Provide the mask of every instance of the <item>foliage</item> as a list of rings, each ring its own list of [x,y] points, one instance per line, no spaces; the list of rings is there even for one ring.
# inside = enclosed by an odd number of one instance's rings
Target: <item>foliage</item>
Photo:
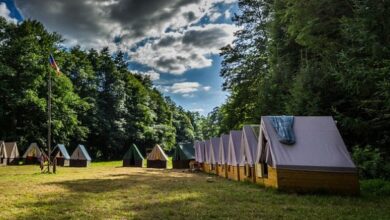
[[[390,99],[390,34],[390,2],[377,0],[373,1],[365,0],[309,0],[305,1],[287,0],[270,1],[266,0],[239,0],[239,12],[233,18],[233,22],[241,28],[235,35],[234,43],[221,49],[221,54],[223,58],[221,74],[225,81],[223,87],[231,93],[227,101],[208,117],[206,124],[214,124],[207,129],[214,129],[215,133],[220,134],[233,129],[239,129],[244,124],[260,123],[260,116],[285,114],[298,115],[332,115],[336,120],[347,146],[375,146],[383,154],[383,158],[390,158]],[[220,120],[214,125],[216,115]]]
[[[369,146],[361,147],[355,146],[353,150],[353,152],[352,156],[358,168],[360,176],[363,178],[388,178],[389,173],[388,167],[390,164],[385,160],[384,159],[379,150],[379,149]]]
[[[93,49],[85,51],[78,46],[63,50],[59,45],[62,41],[61,36],[46,31],[42,24],[36,21],[27,20],[16,25],[9,23],[0,17],[0,91],[0,138],[9,141],[17,141],[22,151],[32,142],[37,142],[42,146],[46,146],[47,130],[47,76],[51,73],[53,78],[52,115],[53,121],[52,126],[53,140],[54,144],[61,143],[74,146],[79,143],[84,143],[89,149],[94,159],[120,159],[130,144],[135,143],[143,150],[159,144],[169,151],[177,142],[188,142],[194,140],[194,129],[191,114],[164,97],[154,88],[150,79],[145,76],[134,74],[128,71],[125,55],[120,51],[113,55],[107,48],[97,51]],[[48,58],[52,52],[62,72],[59,76],[49,67]]]
[[[389,181],[387,181],[380,179],[369,179],[371,180],[362,181],[361,184],[361,188],[364,193],[380,196],[390,196],[390,185]]]

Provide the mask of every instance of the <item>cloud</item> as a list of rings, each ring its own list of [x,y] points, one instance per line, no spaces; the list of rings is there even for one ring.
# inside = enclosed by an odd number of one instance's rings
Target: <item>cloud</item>
[[[210,91],[211,87],[209,86],[204,86],[203,89],[205,91]]]
[[[170,92],[175,94],[177,93],[181,94],[185,94],[192,93],[198,91],[201,86],[198,82],[184,82],[180,83],[174,83],[170,88]]]
[[[66,46],[81,45],[84,49],[93,48],[100,49],[107,46],[111,51],[121,50],[131,53],[130,58],[163,73],[181,74],[190,69],[207,67],[212,65],[212,60],[207,56],[218,53],[218,49],[231,41],[233,37],[234,27],[229,24],[202,24],[201,19],[208,16],[212,13],[218,15],[225,12],[218,11],[216,4],[232,4],[236,0],[160,0],[156,1],[134,0],[36,0],[15,0],[16,5],[25,18],[38,19],[51,31],[56,31],[64,36]]]
[[[229,24],[208,24],[203,26],[194,26],[189,28],[181,33],[166,33],[160,38],[148,42],[143,46],[140,47],[130,54],[131,58],[135,61],[153,68],[161,72],[166,72],[179,75],[190,69],[197,69],[207,67],[213,65],[209,54],[218,54],[220,48],[232,42],[234,36],[234,32],[238,29],[234,26]]]
[[[11,13],[9,9],[7,7],[6,3],[2,2],[1,4],[0,2],[0,16],[4,17],[5,18],[7,22],[14,23],[16,24],[17,23],[17,19],[11,17]]]
[[[150,77],[149,78],[153,81],[161,79],[160,78],[160,74],[152,70],[151,70],[144,72],[135,70],[131,70],[131,72],[142,75],[146,75]]]

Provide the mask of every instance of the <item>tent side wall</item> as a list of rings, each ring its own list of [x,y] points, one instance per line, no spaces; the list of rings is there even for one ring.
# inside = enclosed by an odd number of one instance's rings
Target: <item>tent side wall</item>
[[[217,170],[218,170],[217,172],[219,176],[226,178],[227,178],[228,173],[227,172],[227,164],[218,164]]]
[[[75,159],[71,159],[69,162],[69,166],[72,167],[88,167],[90,165],[90,161],[86,160]]]
[[[127,159],[123,159],[123,167],[142,167],[143,161],[144,160],[135,160]]]
[[[358,195],[360,187],[357,173],[335,172],[313,171],[294,170],[284,169],[275,168],[268,166],[268,178],[262,178],[256,175],[256,183],[269,187],[277,188],[284,191],[305,192],[325,192],[348,195]]]

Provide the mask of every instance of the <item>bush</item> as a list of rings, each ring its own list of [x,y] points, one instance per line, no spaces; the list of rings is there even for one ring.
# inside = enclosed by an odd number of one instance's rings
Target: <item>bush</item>
[[[384,167],[385,167],[385,163],[383,159],[379,150],[368,145],[368,146],[363,147],[359,147],[357,146],[353,148],[353,154],[352,154],[354,162],[355,162],[358,168],[359,174],[359,176],[366,179],[375,178],[380,178],[384,176],[382,172]]]
[[[386,196],[390,196],[390,182],[380,179],[370,179],[372,180],[367,180],[361,181],[361,186],[362,192],[371,194],[375,195]]]

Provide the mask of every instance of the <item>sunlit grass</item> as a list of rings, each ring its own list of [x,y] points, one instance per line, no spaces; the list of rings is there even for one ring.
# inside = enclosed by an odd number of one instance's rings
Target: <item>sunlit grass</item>
[[[38,166],[18,166],[0,167],[0,219],[67,219],[71,218],[78,219],[208,219],[212,218],[223,219],[360,219],[390,219],[390,197],[362,193],[361,197],[347,197],[324,195],[302,195],[282,193],[247,183],[241,183],[227,180],[217,177],[213,177],[214,181],[210,182],[206,181],[209,175],[172,170],[137,168],[122,168],[122,161],[93,163],[90,168],[59,168],[57,174],[41,175]]]

